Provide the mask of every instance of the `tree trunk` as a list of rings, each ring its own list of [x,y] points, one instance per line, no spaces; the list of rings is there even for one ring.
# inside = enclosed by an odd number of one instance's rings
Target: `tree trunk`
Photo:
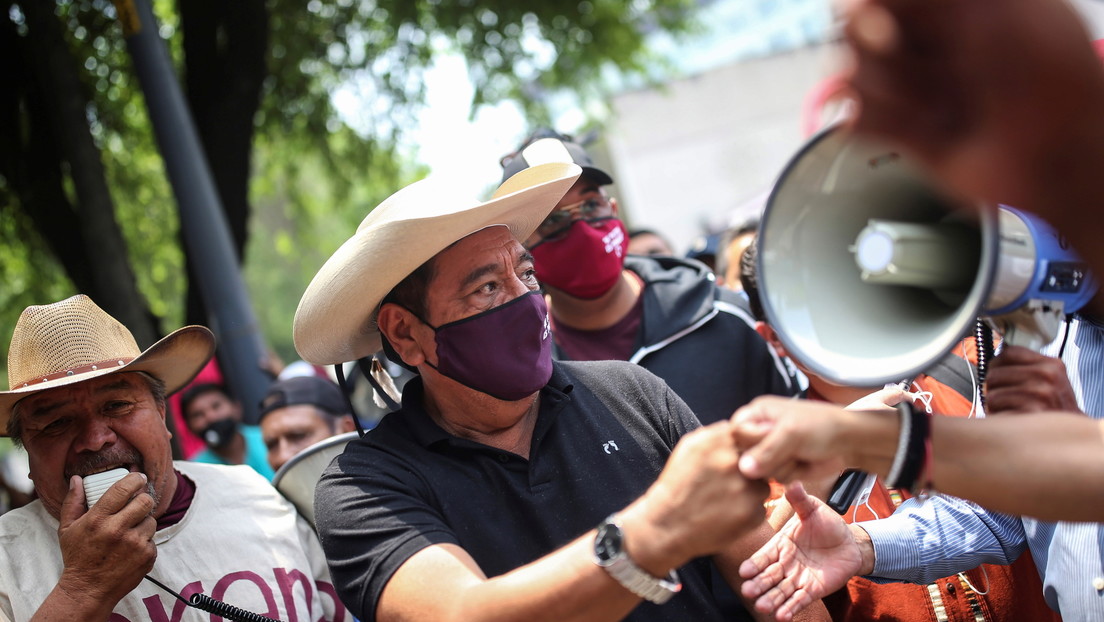
[[[179,0],[185,59],[185,81],[188,100],[228,223],[240,265],[243,258],[250,208],[248,196],[255,115],[259,105],[262,84],[267,74],[265,62],[268,42],[269,16],[264,0]],[[190,260],[188,266],[189,281],[187,311],[188,322],[201,322],[208,320]]]
[[[40,232],[57,255],[76,286],[95,300],[102,308],[129,328],[143,348],[153,343],[159,333],[156,321],[139,291],[129,260],[125,240],[116,220],[114,206],[107,184],[100,152],[92,138],[86,115],[89,101],[77,72],[77,64],[63,35],[61,24],[53,12],[54,2],[35,1],[21,4],[30,34],[25,38],[28,66],[33,68],[33,84],[28,84],[30,139],[24,147],[32,166],[28,168],[23,204]],[[63,189],[65,163],[75,191],[77,206],[70,203]]]

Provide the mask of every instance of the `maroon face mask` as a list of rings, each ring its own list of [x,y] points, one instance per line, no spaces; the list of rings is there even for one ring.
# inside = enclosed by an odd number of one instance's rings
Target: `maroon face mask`
[[[437,327],[425,323],[435,331],[438,363],[434,367],[439,373],[468,387],[505,401],[515,401],[533,394],[547,384],[552,372],[551,333],[546,304],[540,292],[533,291],[482,313]]]
[[[617,281],[623,268],[627,233],[622,222],[615,218],[575,221],[562,239],[540,242],[531,248],[538,279],[544,283],[561,290],[574,297],[582,299],[594,299],[608,292]]]

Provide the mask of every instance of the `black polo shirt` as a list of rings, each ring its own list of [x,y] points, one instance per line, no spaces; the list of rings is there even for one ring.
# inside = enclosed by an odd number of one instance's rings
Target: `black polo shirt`
[[[437,426],[423,410],[420,378],[405,387],[402,409],[385,417],[365,438],[350,443],[325,471],[316,490],[316,521],[335,585],[342,600],[360,620],[374,621],[376,604],[389,577],[411,556],[429,545],[449,543],[465,548],[489,578],[500,575],[533,561],[569,543],[640,496],[657,477],[680,436],[700,425],[688,408],[660,379],[638,366],[620,361],[556,362],[550,383],[544,388],[528,461],[518,455],[452,436]],[[685,588],[662,607],[644,601],[627,620],[732,620],[721,615],[712,588],[718,572],[710,560],[700,559],[679,570]]]

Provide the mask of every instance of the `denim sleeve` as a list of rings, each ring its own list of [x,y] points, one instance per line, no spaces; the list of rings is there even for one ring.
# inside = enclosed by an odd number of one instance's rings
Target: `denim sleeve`
[[[973,568],[983,563],[1006,564],[1014,562],[1027,546],[1021,518],[987,511],[978,505],[955,497],[936,495],[921,502],[917,499],[908,499],[888,518],[857,523],[870,535],[875,551],[875,569],[868,578],[877,583],[904,582],[923,584]]]

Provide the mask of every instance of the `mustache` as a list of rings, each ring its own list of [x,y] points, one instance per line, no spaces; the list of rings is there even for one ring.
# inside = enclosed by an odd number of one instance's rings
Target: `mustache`
[[[141,454],[132,448],[113,448],[100,452],[80,457],[64,471],[67,480],[73,475],[79,475],[83,477],[92,472],[103,470],[105,467],[122,464],[133,464],[137,466],[139,471],[144,471],[144,466]]]

